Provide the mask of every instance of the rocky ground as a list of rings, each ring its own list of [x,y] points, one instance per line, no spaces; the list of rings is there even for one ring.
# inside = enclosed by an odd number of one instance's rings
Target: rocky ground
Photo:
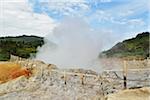
[[[79,69],[61,69],[57,68],[57,66],[50,64],[45,64],[44,62],[32,60],[22,60],[18,61],[13,61],[11,62],[19,64],[25,68],[29,68],[33,74],[29,77],[22,76],[5,83],[0,84],[0,100],[134,100],[132,99],[115,99],[109,94],[114,93],[115,93],[123,89],[123,85],[122,74],[123,73],[114,71],[109,72],[105,71],[101,73],[97,73],[93,71],[89,70]],[[133,73],[129,76],[133,78],[128,79],[128,88],[142,87],[146,87],[150,87],[149,80],[150,79],[149,75],[150,71],[148,70],[143,71],[145,72],[141,72]],[[146,95],[148,99],[142,99],[145,100],[149,100],[149,94],[150,96],[149,88],[148,89],[146,88]],[[140,99],[135,99],[138,100],[142,100]],[[137,78],[137,74],[139,74],[138,76]]]
[[[127,89],[127,90],[120,91],[117,93],[111,94],[107,96],[107,100],[150,100],[150,88],[146,87],[148,88],[131,89]]]

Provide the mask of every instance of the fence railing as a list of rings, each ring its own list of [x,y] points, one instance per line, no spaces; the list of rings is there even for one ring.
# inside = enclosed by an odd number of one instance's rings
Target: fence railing
[[[115,73],[117,77],[112,77],[102,76],[101,78],[101,75],[86,74],[82,73],[75,73],[71,72],[63,71],[53,69],[50,71],[55,72],[56,72],[62,75],[63,75],[64,79],[64,83],[66,84],[67,82],[67,77],[68,75],[72,75],[75,76],[75,75],[80,77],[81,83],[83,86],[85,82],[84,81],[85,78],[88,77],[94,77],[96,79],[100,79],[98,78],[110,80],[109,79],[119,80],[123,82],[124,89],[128,88],[127,87],[127,82],[130,81],[134,81],[132,82],[136,81],[141,82],[145,82],[149,83],[150,81],[150,76],[149,74],[148,80],[144,80],[140,79],[136,80],[138,79],[128,79],[127,72],[127,71],[119,70],[104,70],[104,72],[110,73],[108,72],[113,72]],[[145,68],[147,69],[128,69],[128,71],[137,72],[146,71],[150,71],[150,68]],[[115,72],[122,72],[123,74],[122,73],[123,76],[122,77],[118,77],[118,76]]]
[[[127,79],[129,78],[128,73],[131,72],[137,72],[139,73],[143,71],[150,71],[150,68],[140,68],[134,69],[136,68],[132,69],[128,68],[128,63],[131,63],[131,60],[124,60],[123,63],[123,65],[122,69],[118,70],[103,70],[103,72],[107,72],[107,73],[111,72],[115,72],[113,73],[117,76],[116,77],[112,77],[102,76],[99,74],[95,75],[93,74],[81,73],[73,72],[69,72],[65,70],[61,70],[51,69],[52,72],[56,72],[62,75],[63,75],[64,79],[64,83],[67,84],[67,81],[70,81],[68,80],[67,79],[68,75],[75,75],[80,77],[81,84],[83,85],[87,82],[85,82],[86,77],[93,77],[98,80],[105,80],[109,81],[109,79],[120,80],[122,82],[123,86],[124,89],[128,88],[127,85],[128,85],[128,81],[137,82],[145,82],[149,83],[150,81],[150,72],[148,77],[147,80],[137,79],[139,80],[135,79]],[[22,59],[21,58],[15,57],[13,55],[13,59],[15,59],[12,61],[19,62],[17,61]],[[122,74],[122,76],[118,76],[116,72],[121,72]],[[135,63],[135,60],[133,60],[133,63]],[[147,59],[145,60],[149,61],[149,59]],[[98,84],[96,85],[101,85],[99,84]],[[149,85],[150,87],[150,84]]]

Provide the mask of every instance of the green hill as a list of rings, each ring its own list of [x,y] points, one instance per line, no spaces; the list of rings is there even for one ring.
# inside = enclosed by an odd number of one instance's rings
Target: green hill
[[[149,41],[150,43],[149,39],[150,33],[148,32],[144,32],[139,34],[134,38],[128,39],[118,43],[110,49],[101,53],[100,56],[101,57],[105,57],[103,56],[110,57],[130,57],[128,56],[140,57],[144,58],[149,57],[149,45],[150,47]]]
[[[2,61],[9,60],[11,54],[14,55],[19,56],[24,58],[28,58],[32,55],[33,57],[37,51],[37,48],[38,46],[42,46],[44,44],[44,40],[43,37],[33,36],[28,36],[24,35],[22,36],[18,36],[14,37],[8,36],[10,37],[0,37],[0,60]]]

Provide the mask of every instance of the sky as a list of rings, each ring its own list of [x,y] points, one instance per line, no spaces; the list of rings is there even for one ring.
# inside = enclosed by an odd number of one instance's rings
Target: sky
[[[27,35],[32,35],[45,36],[53,31],[54,28],[61,23],[64,18],[70,17],[79,18],[87,22],[90,26],[93,29],[112,32],[115,35],[120,36],[120,38],[127,38],[135,36],[137,33],[145,31],[150,31],[148,30],[149,24],[149,10],[148,6],[149,4],[149,0],[0,0],[0,36],[13,36],[26,34]]]

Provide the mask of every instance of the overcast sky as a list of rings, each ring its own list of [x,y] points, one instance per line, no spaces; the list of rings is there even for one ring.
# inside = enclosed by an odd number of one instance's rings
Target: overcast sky
[[[21,34],[44,36],[52,32],[52,31],[61,21],[62,20],[67,17],[76,17],[81,18],[87,22],[94,29],[100,29],[104,31],[108,31],[121,36],[127,37],[131,37],[135,35],[139,32],[146,31],[148,31],[148,11],[149,13],[148,5],[148,1],[150,0],[0,0],[0,13],[1,11],[0,20],[0,36],[10,36],[23,35]]]

